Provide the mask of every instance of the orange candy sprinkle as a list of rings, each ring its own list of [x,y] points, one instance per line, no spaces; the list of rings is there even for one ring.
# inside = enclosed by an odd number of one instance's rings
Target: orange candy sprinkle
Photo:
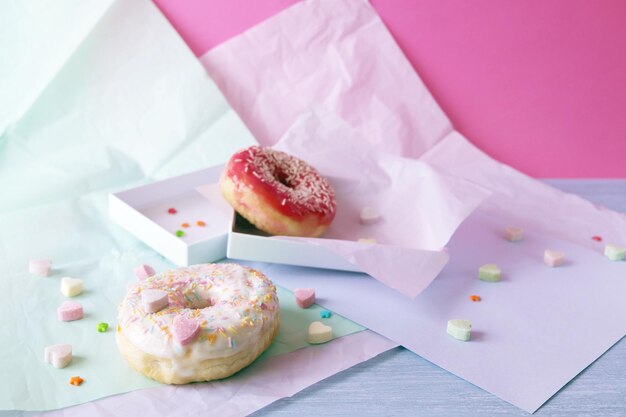
[[[184,228],[188,228],[189,227],[189,223],[182,223],[182,225],[180,225]]]
[[[476,302],[477,302],[481,301],[481,297],[477,295],[471,295],[470,297],[471,301]]]
[[[196,222],[197,225],[201,227],[205,227],[206,225],[207,224],[203,221],[200,220]]]
[[[84,381],[80,376],[74,376],[70,378],[70,382],[68,382],[72,385],[77,386],[81,385]]]

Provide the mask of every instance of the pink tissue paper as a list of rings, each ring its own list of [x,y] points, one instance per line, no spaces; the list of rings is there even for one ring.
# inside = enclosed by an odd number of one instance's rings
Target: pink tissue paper
[[[599,234],[608,242],[626,245],[626,217],[544,185],[488,157],[455,130],[414,71],[371,6],[364,0],[312,0],[298,3],[278,15],[208,52],[200,59],[236,111],[263,145],[275,145],[293,129],[299,141],[335,142],[340,147],[345,139],[360,138],[364,149],[371,145],[380,155],[418,158],[439,174],[461,179],[492,193],[461,225],[449,243],[450,260],[438,277],[414,300],[365,275],[264,264],[256,265],[289,289],[314,285],[325,306],[401,344],[434,363],[528,412],[534,412],[563,386],[626,334],[626,305],[619,294],[626,294],[626,262],[609,262],[602,254],[602,246],[590,238]],[[446,322],[452,318],[466,318],[474,323],[471,342],[459,342],[445,334]],[[501,283],[480,282],[476,276],[479,265],[497,262],[504,272]],[[543,251],[549,248],[567,253],[568,261],[557,269],[543,265]],[[526,229],[522,242],[510,243],[502,235],[508,225]],[[467,296],[478,293],[484,300],[473,304]],[[343,135],[325,126],[336,126],[340,119]],[[394,172],[393,179],[402,178],[401,172]],[[385,306],[374,311],[369,305]]]

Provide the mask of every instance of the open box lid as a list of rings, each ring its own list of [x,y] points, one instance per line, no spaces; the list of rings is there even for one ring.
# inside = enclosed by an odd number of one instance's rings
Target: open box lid
[[[146,244],[179,266],[186,266],[199,263],[213,262],[226,257],[227,237],[231,221],[230,215],[232,211],[226,202],[215,199],[216,203],[212,203],[199,193],[195,188],[208,183],[216,183],[223,169],[223,164],[188,174],[114,193],[109,195],[109,210],[110,218]],[[180,230],[185,234],[180,237],[175,234]],[[170,209],[174,209],[176,213],[169,213]]]

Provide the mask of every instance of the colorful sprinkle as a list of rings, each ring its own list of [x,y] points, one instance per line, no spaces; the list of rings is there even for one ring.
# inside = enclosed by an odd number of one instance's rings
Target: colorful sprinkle
[[[201,227],[205,227],[206,225],[206,223],[204,221],[200,220],[196,222],[197,226]]]
[[[603,240],[601,236],[596,236],[598,235],[594,236],[593,235],[592,240],[593,240],[597,242],[601,242]]]
[[[172,215],[177,213],[177,210],[174,208],[169,208],[168,211],[169,214],[173,214]]]
[[[332,314],[332,312],[328,310],[321,310],[320,313],[320,317],[323,318],[330,318]]]
[[[185,235],[184,231],[180,230],[177,230],[175,233],[176,236],[179,237],[183,237]]]
[[[70,382],[68,382],[72,385],[77,386],[81,385],[84,381],[80,376],[74,376],[70,378]]]
[[[109,326],[108,323],[104,322],[102,322],[97,325],[97,331],[103,333],[107,331]]]
[[[479,302],[481,301],[481,297],[477,295],[471,295],[470,298],[471,301],[475,302]]]
[[[188,228],[190,226],[189,223],[183,223],[182,222],[181,227],[186,228]]]
[[[228,344],[229,348],[236,348],[236,344],[235,340],[230,337],[228,337]]]

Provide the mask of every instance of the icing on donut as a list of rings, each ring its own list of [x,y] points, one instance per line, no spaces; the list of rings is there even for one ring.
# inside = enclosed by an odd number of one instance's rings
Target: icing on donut
[[[119,307],[118,332],[133,346],[155,360],[164,359],[173,370],[175,378],[171,379],[149,376],[164,382],[182,383],[200,380],[194,376],[195,369],[201,362],[212,359],[228,358],[249,350],[256,350],[263,337],[271,342],[274,334],[268,339],[268,333],[277,331],[279,316],[279,306],[275,287],[268,278],[256,270],[235,264],[203,264],[167,271],[150,277],[133,285]],[[142,301],[142,291],[159,290],[167,292],[169,305],[155,313],[146,313]],[[177,340],[176,328],[181,320],[198,327],[197,334],[188,333],[185,339]],[[124,354],[135,368],[142,368],[142,364],[133,363],[132,355]],[[118,340],[121,351],[123,343]]]
[[[265,147],[253,146],[236,153],[232,156],[222,176],[221,186],[224,196],[240,214],[260,229],[274,235],[317,236],[321,235],[332,221],[335,215],[336,207],[333,190],[327,181],[312,167],[302,160],[280,151]]]

